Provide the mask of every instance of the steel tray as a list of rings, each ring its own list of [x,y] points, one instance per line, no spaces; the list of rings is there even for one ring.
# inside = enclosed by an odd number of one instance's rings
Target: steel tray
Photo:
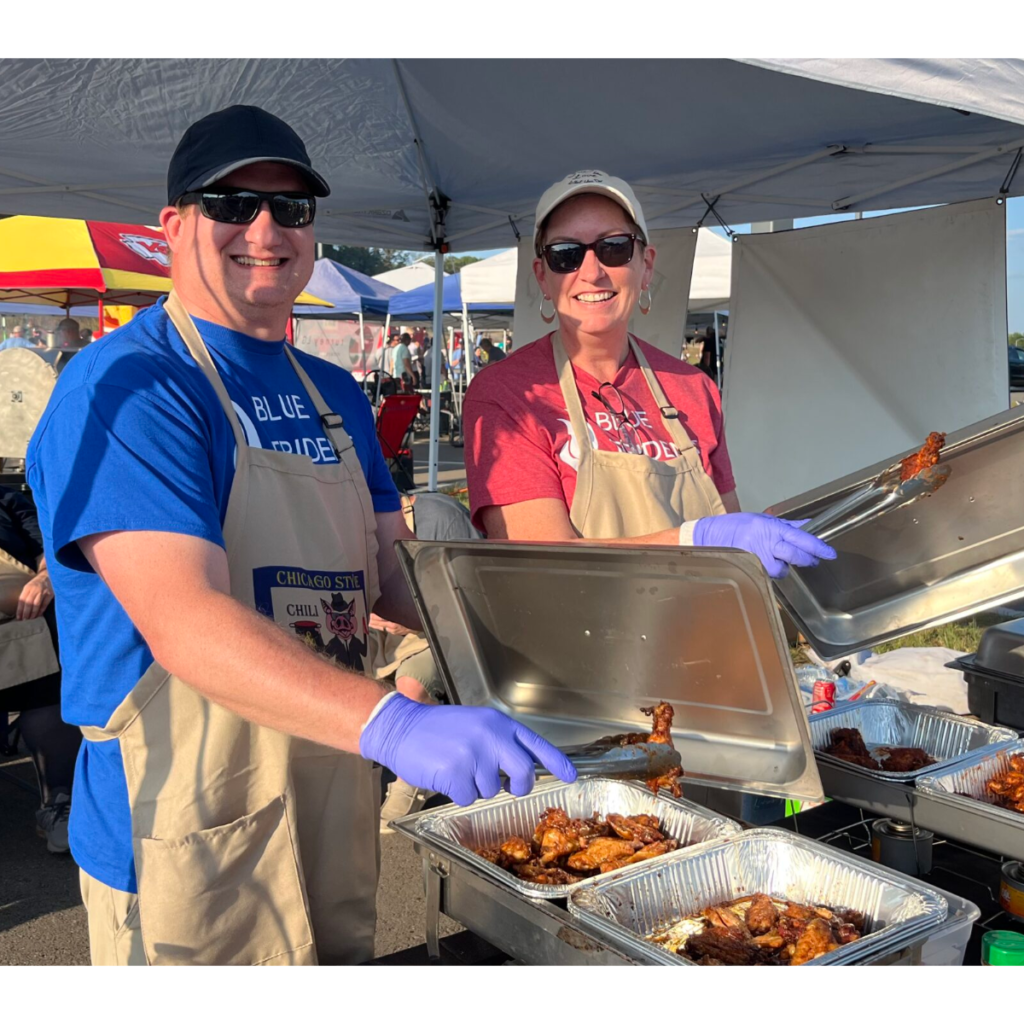
[[[1017,737],[1013,731],[974,721],[938,709],[892,700],[880,699],[845,703],[810,717],[812,744],[819,763],[830,762],[875,779],[905,783],[962,760],[974,751],[992,745],[1011,741]],[[938,763],[905,773],[870,770],[822,752],[831,740],[831,731],[836,728],[858,728],[869,750],[882,746],[921,747]]]
[[[655,795],[640,782],[604,779],[589,779],[570,784],[555,780],[538,784],[529,796],[517,798],[507,794],[466,808],[451,806],[410,815],[392,823],[392,827],[452,859],[470,863],[503,886],[532,899],[563,899],[585,882],[563,885],[543,885],[525,881],[478,856],[473,849],[500,842],[513,835],[531,836],[542,814],[549,807],[562,807],[573,817],[589,817],[592,813],[655,814],[662,820],[662,831],[685,847],[740,833],[741,826],[696,804],[661,794]],[[607,873],[604,877],[612,877],[640,866],[632,865]]]
[[[687,776],[693,783],[766,795],[814,800],[822,796],[804,711],[771,583],[754,555],[729,549],[596,545],[402,541],[396,549],[451,701],[501,709],[557,745],[588,743],[604,735],[647,730],[650,722],[638,709],[664,700],[674,707],[673,739]]]
[[[817,653],[829,660],[914,632],[1009,603],[1024,595],[1024,475],[1019,472],[1024,446],[1024,409],[1016,408],[949,434],[941,461],[952,469],[949,481],[930,497],[886,513],[831,540],[839,558],[812,568],[795,568],[775,585],[781,601]],[[895,457],[772,507],[769,512],[795,519],[808,519],[862,486],[902,456]]]
[[[939,892],[912,879],[782,829],[755,829],[688,851],[679,851],[615,879],[588,880],[570,897],[569,909],[587,929],[608,937],[619,949],[637,952],[647,950],[645,958],[670,966],[696,966],[693,962],[654,943],[652,938],[710,905],[761,892],[776,898],[853,909],[865,914],[870,931],[862,939],[813,960],[815,966],[860,962],[901,946],[941,925],[947,917],[948,903]]]

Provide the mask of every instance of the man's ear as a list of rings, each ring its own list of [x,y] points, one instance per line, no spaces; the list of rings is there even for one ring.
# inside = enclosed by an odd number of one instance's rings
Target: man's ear
[[[168,245],[173,254],[180,243],[184,228],[184,220],[185,214],[175,206],[166,206],[160,211],[159,221],[162,228]]]

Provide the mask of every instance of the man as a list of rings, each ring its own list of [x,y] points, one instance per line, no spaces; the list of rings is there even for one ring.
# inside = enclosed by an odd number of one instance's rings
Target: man
[[[401,378],[404,384],[411,386],[414,378],[409,343],[412,339],[408,333],[402,333],[393,347],[391,353],[391,375],[397,378]]]
[[[80,343],[82,347],[84,347],[93,341],[93,333],[91,329],[87,328],[82,328],[80,332]]]
[[[494,345],[492,340],[486,336],[481,336],[478,352],[482,368],[498,362],[504,359],[507,355],[499,347]]]
[[[566,779],[576,776],[571,764],[544,740],[492,709],[421,705],[338,663],[361,664],[371,613],[415,629],[419,624],[393,554],[394,541],[410,535],[376,440],[370,406],[349,373],[284,345],[291,307],[313,271],[316,200],[330,192],[292,128],[259,108],[235,106],[203,118],[185,131],[168,168],[168,203],[159,216],[172,256],[173,293],[73,360],[58,381],[27,458],[55,588],[64,659],[64,715],[86,735],[76,773],[69,842],[80,869],[94,963],[351,963],[372,956],[377,865],[378,762],[414,784],[439,789],[461,804],[498,793],[506,772],[512,793],[530,791],[535,757]]]
[[[69,317],[59,322],[55,331],[55,347],[64,349],[69,348],[79,349],[81,343],[80,338],[80,329],[77,321]]]
[[[0,346],[0,350],[16,348],[34,348],[37,346],[25,337],[25,332],[20,324],[13,327],[9,336]]]

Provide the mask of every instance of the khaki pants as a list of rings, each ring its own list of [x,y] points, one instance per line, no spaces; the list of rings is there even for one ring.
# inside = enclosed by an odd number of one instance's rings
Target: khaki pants
[[[146,966],[139,919],[137,895],[114,889],[97,880],[80,869],[80,884],[83,900],[87,910],[91,960],[93,966]]]

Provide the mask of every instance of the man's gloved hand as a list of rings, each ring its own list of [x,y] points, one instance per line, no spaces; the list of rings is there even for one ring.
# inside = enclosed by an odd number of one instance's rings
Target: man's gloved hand
[[[479,798],[492,799],[502,788],[501,771],[508,775],[510,792],[518,797],[528,795],[535,782],[535,760],[565,782],[576,781],[576,768],[560,751],[537,734],[493,708],[419,704],[399,694],[386,699],[365,727],[359,740],[362,757],[382,763],[409,784],[441,792],[464,807]]]
[[[833,548],[814,536],[798,528],[809,520],[791,521],[756,513],[734,513],[699,519],[693,530],[693,542],[696,546],[733,547],[745,550],[758,556],[769,575],[776,579],[785,577],[791,565],[806,567],[817,565],[820,559],[836,559],[836,553]]]

